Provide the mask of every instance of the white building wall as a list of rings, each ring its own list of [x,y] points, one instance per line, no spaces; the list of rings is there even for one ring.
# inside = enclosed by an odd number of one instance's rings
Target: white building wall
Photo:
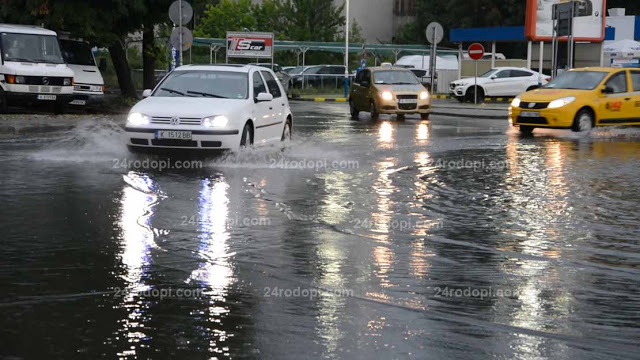
[[[636,16],[610,16],[606,17],[606,27],[615,27],[615,40],[634,40],[635,26]]]

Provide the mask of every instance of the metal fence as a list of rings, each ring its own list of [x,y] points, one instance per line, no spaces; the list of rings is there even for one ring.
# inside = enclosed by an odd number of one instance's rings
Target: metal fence
[[[344,89],[344,74],[302,74],[292,76],[289,80],[289,89]],[[356,74],[350,74],[349,78],[350,84]]]

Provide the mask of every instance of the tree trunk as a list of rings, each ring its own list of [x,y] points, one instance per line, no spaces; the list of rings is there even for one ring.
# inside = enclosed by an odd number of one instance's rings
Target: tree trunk
[[[130,66],[126,57],[125,49],[123,47],[120,41],[117,41],[109,47],[109,50],[111,57],[121,90],[121,94],[126,97],[137,98],[134,84],[132,79]]]
[[[155,54],[156,56],[155,41],[155,36],[153,26],[145,26],[143,30],[143,79],[144,89],[152,89],[156,86],[155,75],[156,61]]]

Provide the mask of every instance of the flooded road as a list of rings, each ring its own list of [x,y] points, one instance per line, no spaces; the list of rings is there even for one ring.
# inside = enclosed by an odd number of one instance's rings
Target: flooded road
[[[349,120],[345,104],[294,103],[294,141],[285,148],[259,148],[215,159],[148,158],[127,154],[117,121],[103,118],[56,136],[0,140],[1,198],[0,284],[0,359],[179,359],[303,359],[307,358],[356,359],[623,359],[638,358],[640,351],[640,216],[640,129],[605,129],[580,138],[567,131],[544,131],[523,139],[503,121],[433,117],[432,121],[382,119],[372,123],[365,113],[358,122]]]

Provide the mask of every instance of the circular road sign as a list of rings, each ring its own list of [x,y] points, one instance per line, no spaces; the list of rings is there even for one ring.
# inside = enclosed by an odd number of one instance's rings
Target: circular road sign
[[[468,50],[468,54],[470,58],[476,61],[481,60],[485,53],[485,51],[484,47],[480,44],[478,43],[474,43],[469,46]]]
[[[437,22],[432,22],[427,26],[426,31],[426,36],[428,41],[433,44],[435,43],[436,44],[440,43],[443,39],[444,35],[444,30],[441,24]]]
[[[170,43],[173,47],[177,49],[181,49],[181,51],[185,51],[190,49],[192,45],[193,40],[193,36],[190,30],[185,27],[178,27],[174,28],[170,37]],[[182,46],[180,46],[180,31],[182,31]]]
[[[171,20],[174,24],[181,24],[183,25],[189,23],[193,17],[193,8],[187,1],[183,0],[181,1],[175,1],[172,3],[169,9],[169,16]],[[182,22],[180,22],[180,2],[181,2],[182,6]]]

